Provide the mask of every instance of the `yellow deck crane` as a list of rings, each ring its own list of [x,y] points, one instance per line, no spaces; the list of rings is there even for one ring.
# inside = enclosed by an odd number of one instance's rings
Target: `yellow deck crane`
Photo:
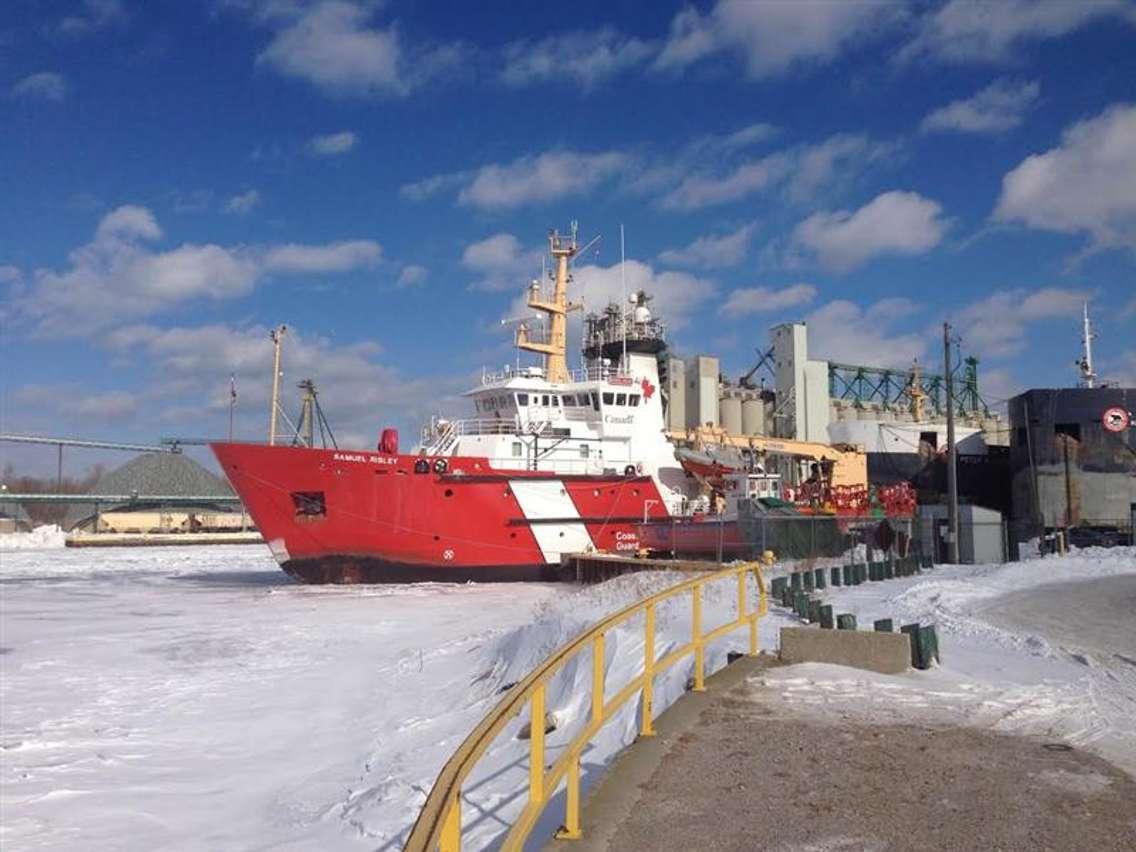
[[[826,491],[835,486],[866,490],[868,485],[867,458],[863,448],[857,445],[843,444],[832,445],[763,436],[740,435],[728,432],[720,427],[704,426],[682,430],[668,430],[667,437],[678,446],[686,446],[696,450],[717,446],[748,450],[759,456],[782,456],[815,463]]]

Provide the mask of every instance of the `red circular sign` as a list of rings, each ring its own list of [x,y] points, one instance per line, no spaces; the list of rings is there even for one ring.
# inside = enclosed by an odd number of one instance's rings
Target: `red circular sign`
[[[1130,423],[1130,415],[1124,408],[1118,407],[1111,407],[1104,412],[1102,416],[1102,422],[1105,429],[1111,432],[1118,433],[1123,431],[1129,427]]]

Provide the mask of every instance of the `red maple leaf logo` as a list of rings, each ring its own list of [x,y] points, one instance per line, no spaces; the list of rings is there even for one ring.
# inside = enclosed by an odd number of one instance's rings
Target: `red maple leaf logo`
[[[640,386],[645,399],[650,399],[656,390],[655,386],[648,381],[649,380],[645,378],[641,380]]]

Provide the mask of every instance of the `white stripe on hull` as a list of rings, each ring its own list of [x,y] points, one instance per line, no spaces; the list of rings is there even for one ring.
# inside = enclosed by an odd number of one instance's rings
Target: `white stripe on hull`
[[[509,484],[527,520],[579,518],[579,512],[561,481],[555,480],[532,481],[524,480],[510,480]],[[530,527],[547,563],[559,563],[561,554],[585,551],[592,547],[593,543],[584,524],[580,522],[563,522],[559,523],[534,523]]]

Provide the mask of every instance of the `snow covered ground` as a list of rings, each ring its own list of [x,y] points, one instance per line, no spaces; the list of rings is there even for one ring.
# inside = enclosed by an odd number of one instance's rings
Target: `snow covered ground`
[[[551,650],[602,616],[676,579],[672,576],[634,575],[582,590],[546,585],[477,586],[307,587],[289,582],[260,546],[77,550],[53,546],[17,550],[0,537],[0,774],[1,844],[7,849],[397,849],[442,764],[509,683],[518,680]],[[1136,667],[999,623],[996,604],[1012,591],[1084,577],[1136,575],[1136,550],[1095,551],[1004,566],[941,568],[922,576],[827,591],[840,612],[856,612],[862,624],[878,617],[938,622],[945,665],[936,671],[900,677],[892,690],[911,706],[935,704],[935,692],[956,694],[1007,729],[1048,730],[1123,761],[1136,724]],[[520,718],[498,740],[467,786],[463,818],[470,848],[492,844],[522,805],[527,782],[527,743],[516,739]],[[878,683],[836,666],[783,669],[780,693],[803,708],[852,698],[858,708],[879,693]],[[549,736],[550,760],[586,719],[591,662],[587,653],[555,679],[547,699],[559,728]],[[633,623],[608,638],[608,693],[616,691],[642,668],[641,624]],[[605,763],[635,735],[635,704],[609,723],[584,757],[585,784],[596,779]],[[689,638],[689,603],[676,601],[658,611],[659,655]],[[734,617],[734,589],[725,585],[707,592],[704,617],[707,628]],[[660,677],[655,688],[658,710],[683,693],[689,664]],[[795,621],[773,608],[760,629],[763,648],[775,648],[778,628]],[[744,630],[708,650],[709,668],[723,666],[728,650],[745,648]],[[537,832],[552,831],[562,818],[555,802]]]

